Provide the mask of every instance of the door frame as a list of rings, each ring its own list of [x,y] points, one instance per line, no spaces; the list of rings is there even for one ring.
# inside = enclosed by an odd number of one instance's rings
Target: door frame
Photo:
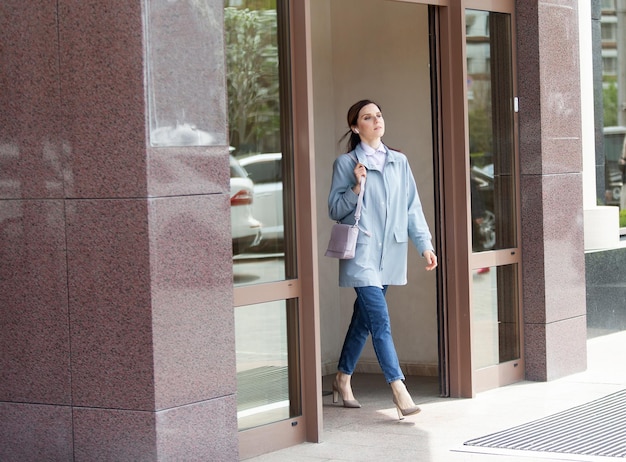
[[[440,254],[440,277],[438,281],[438,305],[440,328],[440,374],[443,395],[454,397],[474,397],[477,392],[515,382],[524,379],[523,320],[521,269],[521,237],[518,232],[518,245],[514,258],[504,252],[488,252],[481,255],[473,255],[471,242],[472,234],[469,175],[469,133],[468,120],[465,10],[472,9],[511,14],[511,43],[515,45],[515,0],[388,0],[437,6],[435,24],[437,45],[430,64],[435,68],[437,119],[433,122],[435,155],[438,166],[438,195],[446,200],[439,200],[437,231],[437,250]],[[472,354],[472,282],[472,268],[478,263],[485,267],[512,263],[518,264],[520,360],[512,361],[476,371],[473,367]],[[515,155],[518,178],[516,192],[516,216],[519,230],[521,221],[519,174],[519,155]],[[514,47],[512,51],[513,93],[517,94],[517,73]],[[517,113],[514,116],[514,147],[519,154]]]
[[[315,211],[315,165],[313,140],[311,87],[312,83],[310,32],[310,0],[288,0],[289,24],[289,58],[291,62],[290,84],[291,88],[291,112],[293,131],[293,167],[295,182],[294,186],[295,220],[297,267],[297,278],[256,286],[237,287],[234,293],[234,307],[273,300],[296,299],[298,307],[298,324],[292,333],[298,336],[296,352],[300,365],[300,375],[297,379],[300,385],[302,409],[301,415],[264,426],[238,432],[240,460],[306,442],[320,442],[322,431],[322,380],[320,366],[321,362],[318,271],[317,264],[317,234],[309,231],[317,228],[316,213],[304,213],[305,209]]]
[[[495,267],[507,265],[517,265],[517,288],[519,352],[519,358],[479,369],[472,368],[472,397],[478,392],[503,386],[523,380],[525,376],[522,288],[521,214],[520,177],[518,122],[518,113],[516,109],[512,114],[514,161],[516,183],[515,196],[516,238],[516,245],[510,248],[470,254],[470,274],[473,269],[484,267]],[[510,33],[511,53],[512,94],[515,99],[517,95],[517,73],[515,45],[516,41],[515,12],[515,0],[491,0],[487,2],[479,0],[465,0],[462,14],[465,19],[464,13],[465,9],[479,10],[510,15],[511,21]]]

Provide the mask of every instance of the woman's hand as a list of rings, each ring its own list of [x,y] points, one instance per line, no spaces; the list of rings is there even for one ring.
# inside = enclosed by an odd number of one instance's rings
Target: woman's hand
[[[365,166],[358,162],[354,169],[354,173],[356,181],[356,184],[352,189],[355,194],[359,194],[360,192],[360,179],[361,177],[366,178],[367,174],[367,170]]]
[[[427,265],[426,266],[426,270],[429,271],[434,270],[437,266],[437,256],[432,252],[433,251],[427,250],[423,253],[423,256],[426,260]]]

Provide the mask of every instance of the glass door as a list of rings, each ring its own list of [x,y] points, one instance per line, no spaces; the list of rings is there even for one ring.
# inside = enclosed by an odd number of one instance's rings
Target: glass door
[[[520,294],[521,256],[519,245],[519,215],[518,178],[515,133],[516,100],[514,96],[514,75],[512,51],[513,35],[511,14],[467,8],[465,12],[466,34],[467,93],[469,140],[470,219],[472,224],[472,243],[470,292],[471,296],[471,337],[474,392],[496,387],[523,379]]]
[[[231,213],[237,380],[237,418],[240,435],[240,456],[245,457],[305,441],[302,394],[300,332],[301,297],[296,246],[294,150],[293,146],[291,72],[289,44],[289,5],[287,0],[226,0],[224,14],[226,53],[231,179]]]

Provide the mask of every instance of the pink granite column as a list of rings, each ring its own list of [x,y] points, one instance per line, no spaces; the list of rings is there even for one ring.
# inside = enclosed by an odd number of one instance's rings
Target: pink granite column
[[[531,380],[550,380],[584,370],[586,366],[586,313],[583,226],[581,117],[578,47],[577,0],[541,1],[517,1],[517,41],[522,217],[524,341],[527,378]]]
[[[0,460],[72,460],[72,436],[70,343],[68,315],[67,265],[65,251],[65,224],[62,149],[59,134],[60,130],[59,109],[60,104],[56,5],[52,2],[7,0],[0,7],[0,59],[1,63],[0,125]]]
[[[221,1],[173,2],[166,0],[62,0],[55,2],[7,0],[0,18],[3,70],[9,90],[0,93],[0,277],[1,327],[0,344],[0,460],[238,460],[228,161]]]

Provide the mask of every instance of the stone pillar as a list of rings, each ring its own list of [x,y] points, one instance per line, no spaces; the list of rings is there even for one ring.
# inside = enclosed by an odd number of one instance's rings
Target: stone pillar
[[[3,90],[0,94],[0,332],[0,460],[50,460],[85,461],[108,460],[238,460],[234,327],[223,38],[223,1],[172,2],[167,0],[60,0],[56,2],[6,0],[1,7],[0,30]]]
[[[582,177],[582,161],[577,0],[545,1],[516,1],[519,114],[523,271],[524,342],[527,379],[540,381],[553,379],[584,370],[586,366],[586,320]]]

